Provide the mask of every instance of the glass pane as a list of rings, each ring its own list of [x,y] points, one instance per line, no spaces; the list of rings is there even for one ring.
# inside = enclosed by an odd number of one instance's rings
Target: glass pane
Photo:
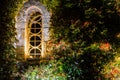
[[[33,33],[37,33],[40,32],[41,28],[42,27],[38,24],[32,24],[31,29],[32,34]]]
[[[36,29],[36,33],[40,32],[40,29]]]
[[[36,36],[36,40],[40,40],[40,37]]]
[[[31,32],[34,33],[35,33],[35,29],[31,29]]]
[[[34,41],[35,37],[36,36],[32,36],[30,39],[30,41]]]
[[[36,12],[30,15],[31,16],[30,20],[31,19],[29,23],[33,23],[30,25],[31,24],[27,24],[31,27],[29,28],[30,32],[28,33],[29,37],[28,36],[29,39],[29,43],[30,47],[29,45],[29,51],[30,55],[32,55],[34,57],[40,57],[41,51],[41,45],[42,31],[42,18],[40,13],[38,12]]]
[[[40,28],[40,25],[38,24],[36,24],[36,28]]]
[[[40,45],[40,42],[36,42],[36,46]]]
[[[40,50],[38,49],[36,49],[36,53],[40,53]]]
[[[35,49],[32,49],[30,52],[30,54],[34,54],[35,53]]]
[[[35,21],[41,22],[41,16],[40,16],[36,18]]]
[[[35,46],[35,42],[31,42],[29,43],[33,46]]]
[[[31,26],[31,28],[35,28],[35,25],[34,22]]]

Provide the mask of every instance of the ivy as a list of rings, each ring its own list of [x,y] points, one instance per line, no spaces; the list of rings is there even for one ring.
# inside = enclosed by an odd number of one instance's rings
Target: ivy
[[[68,61],[65,62],[66,58],[64,61],[64,64],[71,65],[69,64],[73,64],[73,62],[77,60],[82,61],[83,59],[83,62],[81,63],[77,61],[79,65],[79,66],[82,70],[83,73],[80,75],[83,77],[78,77],[82,80],[86,80],[93,79],[93,80],[104,79],[104,76],[102,76],[102,71],[107,63],[112,62],[117,54],[114,54],[117,50],[119,46],[119,40],[116,36],[120,31],[119,25],[120,21],[120,17],[119,15],[120,13],[118,12],[116,4],[117,4],[115,0],[106,0],[108,1],[102,0],[97,1],[93,0],[64,0],[58,1],[60,0],[56,0],[55,1],[60,3],[56,6],[54,6],[54,10],[52,7],[51,28],[51,35],[52,39],[59,43],[59,42],[64,41],[65,43],[71,45],[65,50],[60,50],[52,51],[56,54],[56,58],[59,54],[61,60],[62,56],[63,57],[67,58],[61,54],[63,54],[65,53],[68,59],[73,55],[73,61],[68,60],[69,63],[65,63]],[[100,48],[102,43],[103,44],[105,45],[108,43],[110,44],[112,49],[108,48],[109,47],[102,49]],[[74,74],[74,76],[77,80],[78,78],[77,76],[76,78]],[[72,76],[74,72],[72,72],[71,75]],[[69,71],[67,71],[69,75]],[[70,69],[72,69],[71,66]],[[75,60],[74,58],[75,56]]]
[[[0,65],[1,63],[0,68],[0,79],[5,80],[11,79],[12,77],[12,75],[15,70],[15,61],[16,63],[15,57],[16,53],[15,52],[14,44],[16,40],[15,36],[16,34],[15,21],[15,17],[20,8],[23,3],[21,3],[25,0],[8,0],[10,1],[6,0],[0,0],[0,8],[1,12],[0,15],[1,13],[0,18],[0,29],[1,27],[0,32],[0,47],[1,45],[0,50],[0,62],[1,60]]]

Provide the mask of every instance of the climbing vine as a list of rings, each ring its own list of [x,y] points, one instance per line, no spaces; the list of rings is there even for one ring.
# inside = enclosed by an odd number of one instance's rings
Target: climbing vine
[[[1,45],[0,50],[0,65],[1,63],[0,68],[0,79],[5,80],[11,79],[12,75],[12,74],[15,70],[15,49],[14,44],[16,40],[15,36],[16,34],[15,21],[15,17],[17,14],[17,13],[21,7],[23,3],[24,0],[8,0],[10,1],[6,0],[0,0],[0,11],[1,9],[0,14],[0,47]]]
[[[49,0],[44,0],[43,3],[48,4],[50,5],[46,7],[51,9],[52,14],[51,21],[51,30],[50,28],[51,34],[51,38],[54,44],[52,49],[53,49],[54,56],[57,60],[62,59],[63,59],[64,69],[66,73],[67,73],[71,76],[70,79],[79,79],[83,80],[94,79],[92,80],[104,79],[106,73],[102,72],[106,69],[105,67],[110,63],[115,60],[115,57],[119,55],[119,52],[120,38],[116,36],[118,36],[120,31],[119,25],[120,21],[120,14],[118,6],[118,2],[115,1],[117,0],[106,0],[108,1],[102,0],[97,1],[93,0],[64,0],[58,1],[60,0],[55,0],[47,1]],[[72,67],[72,66],[67,67],[68,64],[77,65],[74,63],[76,63],[80,66],[76,67],[79,69],[80,68],[82,72],[82,74],[71,74],[74,73],[74,69]],[[56,4],[55,5],[49,4],[51,2]],[[61,46],[63,42],[65,46]],[[71,70],[73,70],[73,72],[70,74]]]

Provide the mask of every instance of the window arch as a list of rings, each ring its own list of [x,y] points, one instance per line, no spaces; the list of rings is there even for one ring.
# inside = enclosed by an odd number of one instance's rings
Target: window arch
[[[22,7],[20,11],[16,17],[16,28],[17,34],[16,39],[17,37],[18,41],[16,44],[17,53],[18,57],[22,56],[22,58],[30,58],[30,57],[34,58],[45,57],[46,51],[46,44],[49,39],[49,25],[50,15],[48,11],[46,9],[39,1],[40,0],[29,0],[28,2],[24,3],[23,9]]]

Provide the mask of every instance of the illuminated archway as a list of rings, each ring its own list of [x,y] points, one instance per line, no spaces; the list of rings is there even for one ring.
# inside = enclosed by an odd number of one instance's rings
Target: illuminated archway
[[[35,58],[44,57],[46,52],[46,43],[49,39],[49,25],[50,15],[48,11],[46,9],[39,1],[35,0],[29,0],[28,2],[24,3],[23,9],[22,7],[16,18],[16,28],[17,34],[16,39],[17,37],[18,41],[16,44],[17,56],[22,59],[23,58]]]

